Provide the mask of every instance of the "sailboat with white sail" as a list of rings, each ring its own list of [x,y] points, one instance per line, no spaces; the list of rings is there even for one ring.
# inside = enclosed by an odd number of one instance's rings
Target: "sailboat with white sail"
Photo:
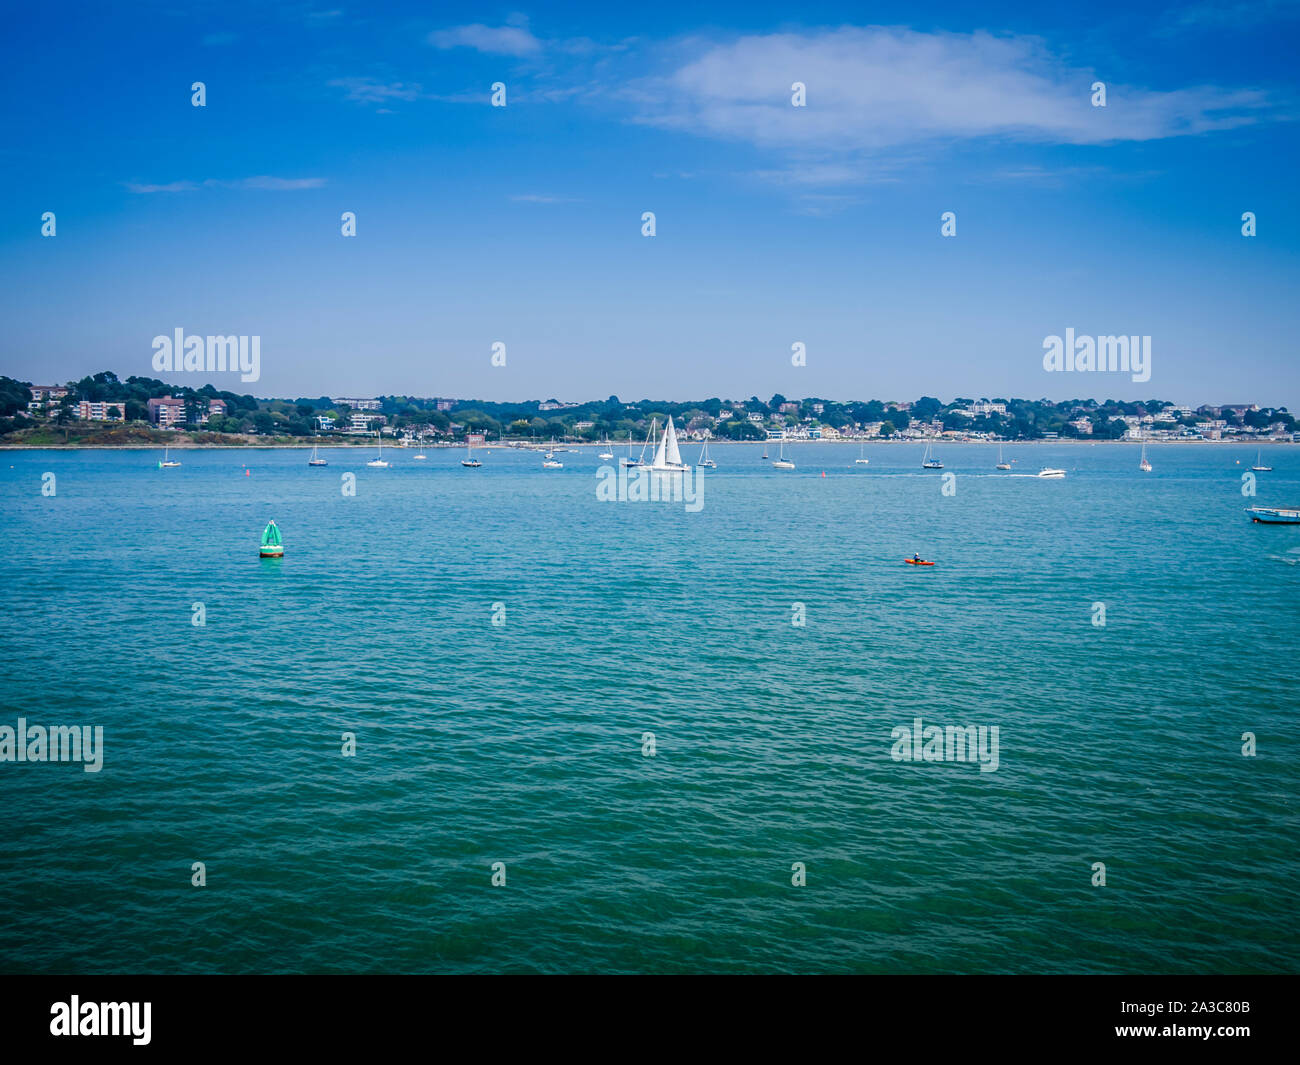
[[[177,468],[181,466],[181,464],[178,460],[169,460],[169,448],[165,445],[164,456],[163,460],[159,462],[159,468]]]
[[[425,453],[423,439],[421,439],[419,445],[419,450],[414,459],[418,461],[424,461],[428,458]]]
[[[378,442],[378,457],[374,460],[367,462],[367,467],[374,468],[389,468],[390,463],[382,459],[382,436]]]
[[[1256,464],[1250,468],[1254,472],[1270,472],[1273,468],[1262,464],[1262,449],[1257,451],[1257,457]]]
[[[603,450],[599,453],[598,458],[602,460],[612,460],[614,457],[610,449],[610,445],[607,433],[606,435]]]
[[[653,458],[648,468],[654,473],[683,473],[689,471],[690,467],[682,461],[672,416],[670,415],[663,435],[660,439]]]
[[[474,459],[472,453],[472,446],[467,441],[467,458],[461,461],[461,466],[469,468],[480,468],[482,465],[481,461]]]
[[[707,438],[703,443],[700,455],[696,464],[698,468],[716,469],[718,464],[710,457]]]
[[[784,458],[784,436],[781,437],[780,444],[779,459],[772,462],[773,469],[792,470],[796,468],[794,462]]]
[[[922,464],[922,469],[943,469],[943,463],[932,457],[931,452],[932,445],[927,442]]]
[[[855,461],[855,465],[868,465],[870,460],[865,457],[865,441],[860,442],[860,456]]]
[[[1004,461],[1003,456],[1002,447],[999,443],[998,461],[995,468],[999,470],[1009,470],[1012,468],[1010,463]]]
[[[318,467],[328,465],[328,461],[318,456],[318,445],[314,445],[308,463],[309,467]]]
[[[1140,472],[1151,472],[1153,468],[1146,455],[1146,444],[1143,442],[1141,453],[1139,468]]]

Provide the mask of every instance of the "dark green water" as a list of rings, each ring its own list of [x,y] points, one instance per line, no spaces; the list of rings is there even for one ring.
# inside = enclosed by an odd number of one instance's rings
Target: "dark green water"
[[[1274,447],[1255,500],[1240,493],[1254,449],[1216,445],[1151,447],[1155,473],[1141,476],[1131,445],[1009,447],[1021,470],[1066,466],[1062,482],[996,473],[994,448],[940,448],[957,493],[946,497],[914,447],[877,445],[863,471],[854,445],[794,447],[797,472],[774,472],[755,446],[718,447],[698,514],[679,504],[597,502],[594,452],[564,454],[565,470],[542,472],[539,456],[493,451],[479,471],[462,470],[459,452],[393,452],[393,469],[367,470],[361,452],[330,452],[330,467],[310,470],[301,451],[183,451],[181,469],[160,471],[151,452],[0,452],[5,608],[0,625],[0,725],[102,725],[105,766],[0,762],[0,969],[11,972],[484,971],[1296,972],[1300,967],[1300,745],[1295,674],[1300,630],[1300,529],[1250,525],[1245,505],[1300,505],[1300,449]],[[999,768],[893,760],[892,728],[923,723],[999,727]],[[286,537],[283,561],[258,560],[258,537],[273,516]],[[915,550],[940,564],[922,572],[900,563]],[[206,862],[207,886],[190,886],[193,862]],[[356,497],[340,494],[340,474],[356,473]],[[807,886],[791,886],[793,862],[806,863]],[[1258,756],[1242,756],[1242,733],[1256,734]],[[1105,862],[1107,886],[1092,887],[1092,863]],[[343,732],[356,734],[356,757],[341,756]],[[40,494],[44,472],[56,474],[57,496]],[[492,886],[492,863],[506,863],[506,886]],[[1093,625],[1092,603],[1106,603],[1106,627]]]

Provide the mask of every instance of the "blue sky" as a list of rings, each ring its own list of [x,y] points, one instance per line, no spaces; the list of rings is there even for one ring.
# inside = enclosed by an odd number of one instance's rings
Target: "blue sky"
[[[262,337],[262,380],[245,387],[227,376],[160,375],[265,395],[406,393],[494,399],[723,396],[1151,398],[1300,405],[1296,62],[1300,3],[1078,6],[1074,11],[1026,11],[1024,5],[937,6],[808,4],[658,5],[643,13],[604,4],[546,8],[396,4],[353,7],[316,4],[52,5],[10,14],[4,46],[0,239],[1,372],[45,384],[104,369],[153,376],[151,338],[174,331]],[[1152,379],[1043,371],[1043,339],[1065,332],[1152,336]],[[357,213],[357,237],[340,235],[342,211]],[[507,107],[490,107],[491,83],[505,83]],[[957,236],[940,236],[942,212],[956,212]],[[1241,236],[1242,212],[1257,214],[1258,236]],[[207,107],[191,107],[192,82],[206,83]],[[40,236],[43,212],[57,214],[57,237]],[[807,107],[791,107],[792,82],[807,85]],[[656,213],[657,235],[641,236],[641,212]],[[1107,107],[1089,102],[1095,80],[1107,84]],[[493,342],[507,344],[506,367],[490,365]],[[807,366],[790,365],[793,342],[807,345]]]

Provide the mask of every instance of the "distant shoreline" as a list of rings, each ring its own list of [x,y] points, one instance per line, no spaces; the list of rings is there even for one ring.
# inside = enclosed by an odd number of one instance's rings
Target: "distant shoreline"
[[[1278,440],[1092,440],[1077,438],[1061,438],[1053,440],[964,440],[933,438],[902,440],[878,438],[833,440],[817,439],[785,439],[786,445],[847,446],[865,444],[895,446],[919,446],[925,444],[948,446],[997,446],[1010,447],[1044,445],[1096,446],[1113,444],[1126,446],[1157,445],[1199,446],[1227,445],[1232,446],[1295,446],[1298,442]],[[375,440],[352,443],[217,443],[169,442],[165,446],[183,450],[342,450],[378,447]],[[0,443],[0,451],[89,451],[94,450],[155,451],[164,444],[100,444],[96,443],[38,444]],[[558,443],[554,445],[492,442],[474,446],[481,450],[536,451],[552,447],[569,449],[624,448],[627,443],[611,442]],[[709,447],[779,445],[781,441],[709,439]],[[465,444],[444,442],[423,445],[428,450],[464,450]],[[385,442],[385,446],[394,451],[418,450],[417,446]],[[700,446],[703,441],[681,441],[682,446]]]

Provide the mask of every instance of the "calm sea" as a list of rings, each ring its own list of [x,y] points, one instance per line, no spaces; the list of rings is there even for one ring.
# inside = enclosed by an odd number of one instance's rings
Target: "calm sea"
[[[697,514],[676,503],[598,502],[595,449],[561,454],[564,470],[542,471],[541,456],[493,449],[478,471],[461,468],[462,452],[391,450],[392,469],[366,469],[363,450],[330,450],[328,468],[308,468],[301,450],[181,450],[182,468],[161,471],[152,452],[1,452],[0,725],[102,725],[105,766],[0,762],[0,971],[1213,972],[1300,971],[1300,750],[1295,657],[1300,638],[1300,528],[1251,525],[1242,510],[1251,503],[1300,505],[1300,448],[1269,447],[1256,499],[1241,493],[1254,448],[1156,444],[1147,476],[1132,445],[1008,446],[1015,473],[997,473],[994,447],[939,447],[956,493],[919,468],[921,448],[878,444],[855,469],[856,445],[787,446],[799,469],[774,472],[757,445],[718,447]],[[925,725],[998,727],[999,766],[894,761],[891,731]],[[284,560],[258,560],[259,535],[272,517],[284,532]],[[1046,464],[1068,469],[1064,481],[1027,477]],[[902,564],[915,550],[938,564],[924,571]],[[191,886],[193,863],[206,863],[206,887]]]

